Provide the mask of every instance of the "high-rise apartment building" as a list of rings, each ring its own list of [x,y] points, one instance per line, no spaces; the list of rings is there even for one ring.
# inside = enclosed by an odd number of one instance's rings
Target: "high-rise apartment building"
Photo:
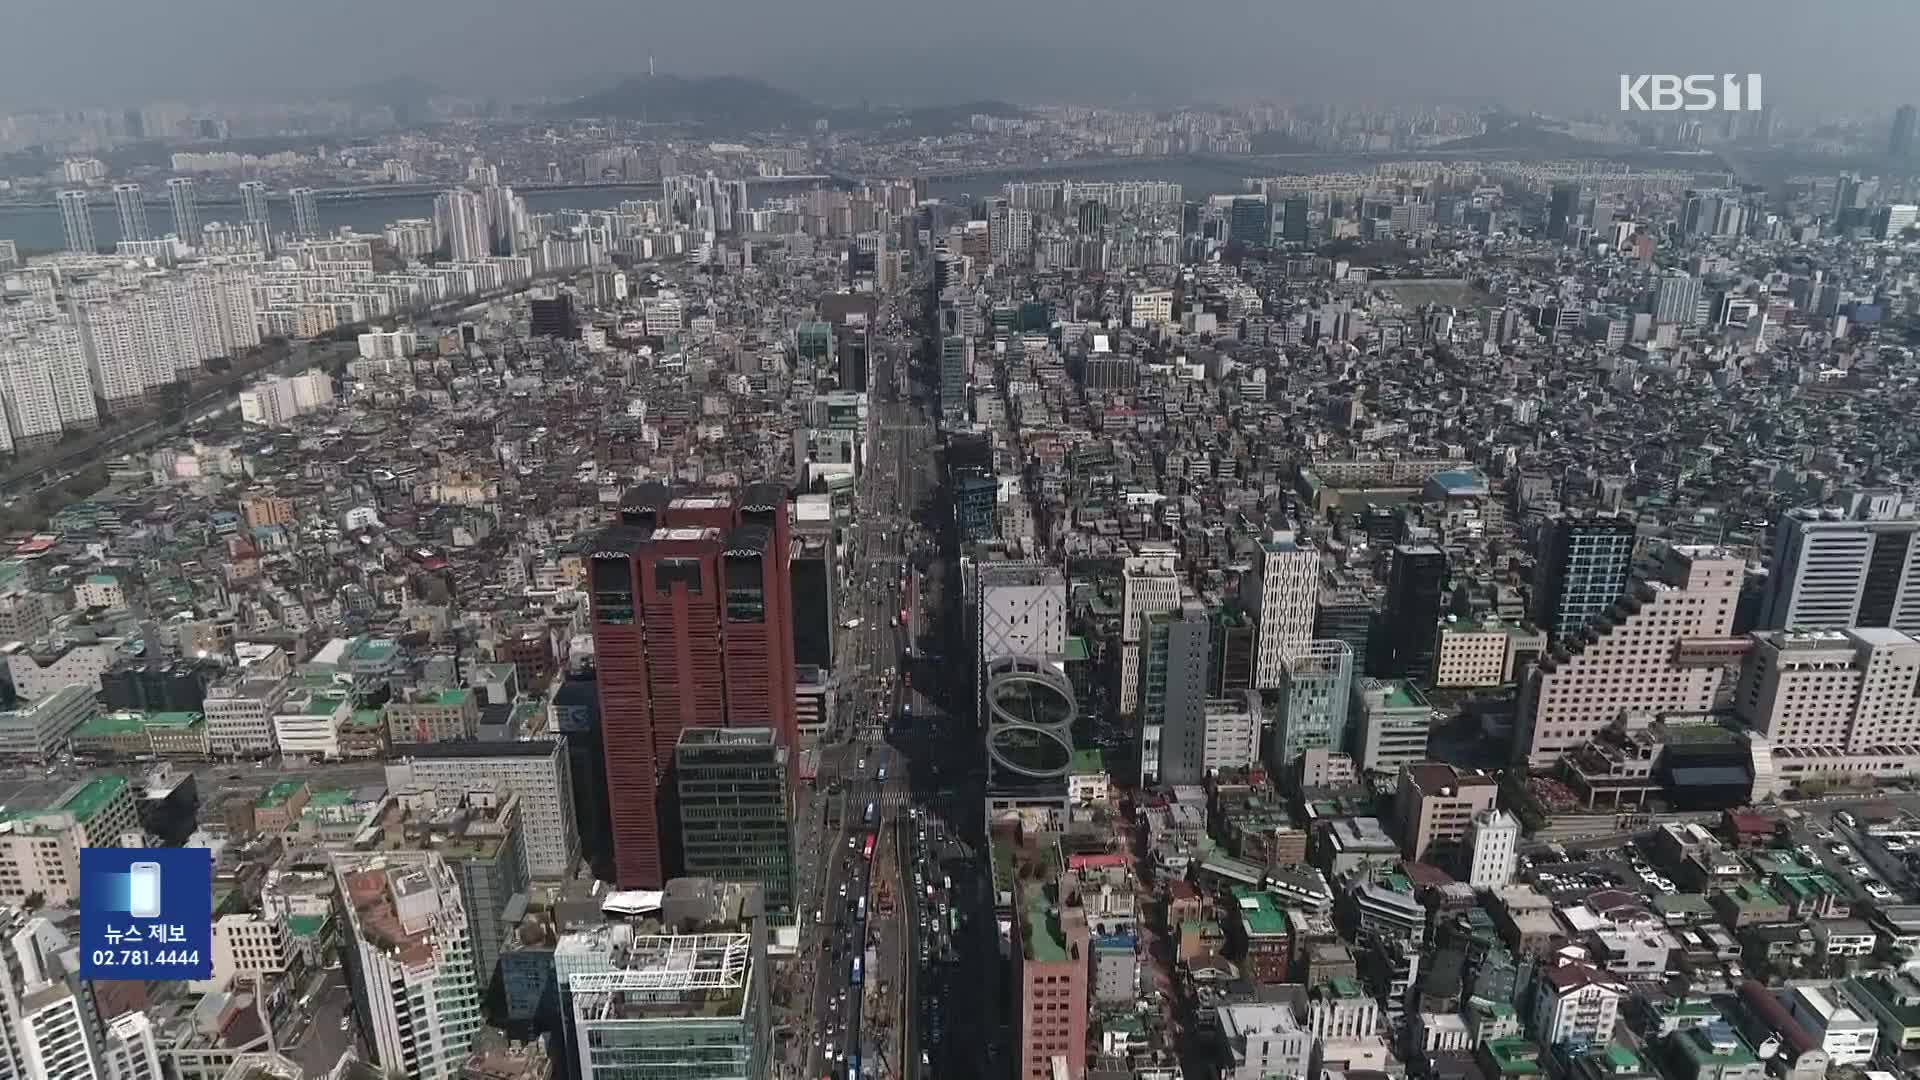
[[[1388,591],[1383,617],[1382,633],[1370,646],[1370,654],[1376,661],[1376,674],[1419,681],[1431,676],[1439,625],[1445,602],[1448,569],[1446,555],[1440,548],[1427,544],[1404,544],[1395,546],[1391,556]]]
[[[760,884],[768,914],[792,915],[797,907],[790,800],[790,751],[769,727],[732,729],[694,728],[683,732],[675,752],[680,838],[686,873],[725,882]]]
[[[1179,607],[1181,595],[1177,550],[1171,544],[1151,543],[1142,545],[1124,563],[1122,575],[1122,662],[1119,709],[1122,714],[1131,715],[1137,707],[1142,618],[1146,615],[1174,611]]]
[[[1141,615],[1138,704],[1142,736],[1142,780],[1172,785],[1195,785],[1205,782],[1207,678],[1211,626],[1204,605],[1190,596],[1175,610]]]
[[[260,251],[270,253],[273,249],[271,214],[267,188],[262,181],[244,181],[239,186],[243,222]]]
[[[7,449],[36,447],[57,441],[64,431],[91,429],[99,424],[89,373],[89,365],[79,328],[69,319],[64,317],[25,328],[13,336],[0,335],[0,408],[5,410],[0,441]]]
[[[318,237],[321,233],[317,194],[312,188],[296,187],[288,190],[294,236],[302,238]]]
[[[93,253],[98,250],[93,221],[86,190],[62,190],[57,197],[61,213],[67,251],[80,253]]]
[[[1552,642],[1579,633],[1589,618],[1609,610],[1625,590],[1631,575],[1637,533],[1633,522],[1624,517],[1554,518],[1545,530],[1537,563],[1533,597],[1533,619]]]
[[[1255,687],[1264,690],[1279,689],[1288,659],[1303,652],[1312,639],[1320,585],[1320,552],[1290,531],[1275,532],[1257,545],[1252,570],[1242,576],[1242,600],[1260,624],[1255,676]]]
[[[116,184],[113,189],[120,242],[152,240],[152,234],[147,218],[143,191],[138,184]]]
[[[482,1027],[481,990],[475,967],[471,929],[458,880],[446,860],[432,851],[335,854],[336,922],[345,941],[345,965],[359,1031],[365,1035],[377,1063],[386,1070],[421,1080],[451,1080],[460,1076],[476,1032]]]
[[[481,194],[465,189],[453,189],[440,194],[435,198],[434,219],[439,247],[446,249],[454,261],[477,261],[491,254],[491,226],[487,202]]]
[[[183,242],[197,246],[200,241],[202,225],[193,178],[188,177],[176,177],[168,180],[167,185],[174,226],[174,232]]]
[[[1851,490],[1843,493],[1835,506],[1791,510],[1777,526],[1760,618],[1761,627],[1794,631],[1837,630],[1855,626],[1892,628],[1920,634],[1920,514],[1894,490]]]
[[[271,217],[267,186],[262,181],[244,181],[239,186],[239,192],[241,197],[243,220],[249,223],[270,223]]]
[[[732,496],[673,496],[663,484],[631,488],[621,503],[620,521],[597,539],[589,571],[603,731],[606,745],[618,881],[625,887],[658,887],[671,867],[671,811],[662,812],[663,779],[684,730],[703,727],[768,727],[784,747],[795,747],[795,689],[789,557],[791,546],[786,493],[775,485],[753,485]]]
[[[1711,709],[1720,671],[1717,656],[1695,658],[1679,645],[1690,640],[1722,639],[1730,635],[1745,568],[1744,559],[1716,547],[1675,545],[1661,551],[1659,564],[1644,578],[1634,580],[1610,612],[1591,618],[1582,633],[1545,656],[1524,685],[1519,704],[1515,756],[1534,765],[1547,765],[1622,717],[1644,721],[1665,713],[1698,713]]]

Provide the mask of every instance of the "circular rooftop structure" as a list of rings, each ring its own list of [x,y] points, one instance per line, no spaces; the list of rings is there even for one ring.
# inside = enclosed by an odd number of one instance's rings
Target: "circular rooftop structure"
[[[995,766],[1029,778],[1048,779],[1065,776],[1070,771],[1073,751],[1072,723],[1077,709],[1071,687],[1065,677],[1048,667],[1026,660],[1001,660],[989,665],[985,698],[988,708],[987,750]]]

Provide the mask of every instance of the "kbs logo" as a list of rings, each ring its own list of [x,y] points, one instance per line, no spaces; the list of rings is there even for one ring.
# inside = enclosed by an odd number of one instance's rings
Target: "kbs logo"
[[[1619,99],[1621,111],[1759,111],[1763,110],[1762,77],[1758,73],[1742,75],[1619,75]]]

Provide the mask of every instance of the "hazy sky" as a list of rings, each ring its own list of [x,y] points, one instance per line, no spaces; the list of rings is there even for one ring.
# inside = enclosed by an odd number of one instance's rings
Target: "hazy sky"
[[[1761,72],[1775,107],[1797,113],[1920,99],[1920,2],[1911,0],[953,0],[0,0],[0,112],[23,106],[245,96],[286,100],[404,74],[459,92],[522,94],[602,76],[644,72],[649,52],[664,73],[753,75],[820,100],[938,102],[992,96],[1031,101],[1191,100],[1259,97],[1332,101],[1493,101],[1558,109],[1613,109],[1620,72]]]

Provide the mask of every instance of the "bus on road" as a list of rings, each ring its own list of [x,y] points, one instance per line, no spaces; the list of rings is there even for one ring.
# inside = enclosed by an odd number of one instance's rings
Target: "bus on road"
[[[867,898],[863,895],[858,898],[857,902],[856,917],[856,921],[863,922],[866,920],[867,907]]]
[[[862,961],[861,957],[857,956],[852,959],[851,965],[850,984],[854,986],[859,986],[862,981]]]
[[[864,815],[864,822],[867,827],[872,828],[876,826],[878,821],[878,814],[877,803],[871,801],[866,804]],[[884,775],[880,778],[884,781]]]
[[[863,858],[868,861],[872,860],[874,856],[877,839],[877,833],[869,833],[866,838],[863,850]]]

